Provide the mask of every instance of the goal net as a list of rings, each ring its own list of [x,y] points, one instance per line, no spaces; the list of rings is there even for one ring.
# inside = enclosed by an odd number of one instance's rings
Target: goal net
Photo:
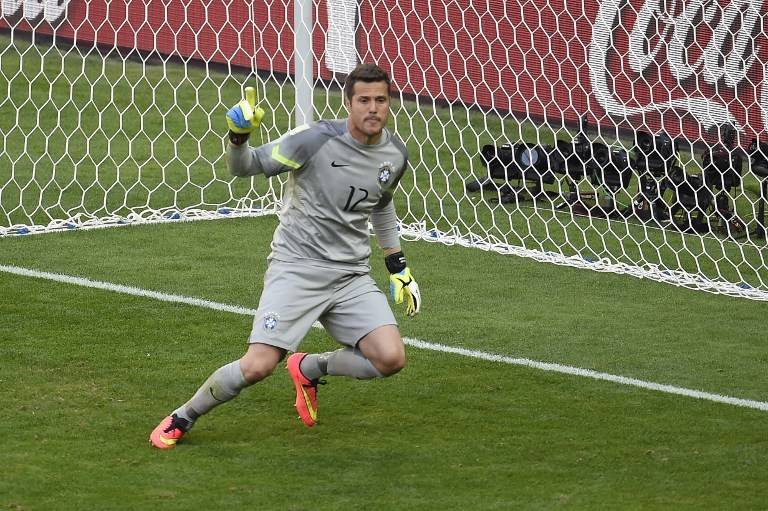
[[[224,111],[238,101],[245,85],[256,85],[269,119],[250,143],[272,140],[304,119],[344,117],[340,84],[358,62],[375,62],[392,74],[393,129],[408,145],[411,169],[396,199],[403,236],[524,256],[558,264],[629,274],[705,291],[768,300],[765,211],[768,170],[768,89],[763,86],[768,49],[763,2],[744,0],[565,0],[561,2],[416,0],[115,0],[3,0],[0,27],[0,207],[0,236],[105,226],[277,213],[282,191],[281,180],[233,179],[226,170]]]

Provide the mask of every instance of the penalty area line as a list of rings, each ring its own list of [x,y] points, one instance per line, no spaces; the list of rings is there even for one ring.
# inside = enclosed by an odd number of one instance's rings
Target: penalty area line
[[[671,394],[746,408],[768,411],[768,402],[745,399],[653,382],[571,366],[514,357],[450,346],[418,339],[405,337],[403,342],[411,347],[457,355],[486,361],[526,367],[534,369],[604,381]],[[154,291],[136,287],[72,276],[0,264],[0,272],[52,281],[174,303],[178,303],[230,313],[252,316],[256,314],[256,309],[248,308],[191,297]]]

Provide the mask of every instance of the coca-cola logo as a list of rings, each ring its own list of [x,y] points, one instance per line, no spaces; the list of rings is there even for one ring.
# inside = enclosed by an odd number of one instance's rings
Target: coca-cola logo
[[[757,59],[763,38],[761,10],[764,0],[735,0],[722,4],[717,0],[691,0],[686,3],[679,0],[648,0],[641,5],[630,0],[602,0],[594,22],[589,53],[590,78],[595,99],[608,114],[620,120],[653,112],[663,115],[673,110],[680,118],[690,116],[705,128],[729,122],[741,131],[749,121],[749,109],[759,108],[764,126],[768,127],[768,87],[761,86],[765,70]]]
[[[51,24],[57,24],[65,18],[67,5],[70,0],[2,0],[2,13],[4,18],[24,18],[31,22],[37,22],[44,20]]]

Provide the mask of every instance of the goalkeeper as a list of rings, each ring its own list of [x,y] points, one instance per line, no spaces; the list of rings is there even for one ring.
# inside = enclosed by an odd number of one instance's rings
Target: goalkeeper
[[[371,252],[368,225],[370,219],[390,275],[390,289],[395,303],[405,303],[407,315],[418,314],[421,303],[420,292],[401,250],[392,195],[408,164],[407,150],[400,139],[385,128],[390,112],[389,75],[374,64],[362,64],[349,74],[344,89],[348,118],[303,125],[270,143],[251,149],[247,142],[252,131],[258,128],[265,112],[256,106],[255,90],[246,88],[246,98],[226,113],[230,140],[227,152],[229,170],[237,176],[289,174],[279,224],[273,236],[263,290],[244,357],[218,368],[187,402],[172,412],[150,433],[151,444],[162,449],[173,448],[199,417],[220,404],[235,398],[244,388],[268,377],[289,351],[286,365],[296,392],[295,408],[306,427],[314,426],[318,420],[317,385],[325,374],[367,379],[390,376],[405,367],[405,350],[393,311],[370,275],[369,259]],[[317,354],[297,352],[298,347],[316,320],[343,347],[335,351]]]

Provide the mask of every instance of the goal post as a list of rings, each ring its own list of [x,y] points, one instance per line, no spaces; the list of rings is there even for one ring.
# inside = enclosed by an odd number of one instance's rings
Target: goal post
[[[490,0],[479,2],[404,0],[147,0],[143,2],[96,0],[3,0],[0,30],[0,119],[0,236],[90,227],[278,213],[282,191],[281,180],[234,179],[226,173],[223,112],[238,100],[244,85],[257,85],[268,117],[259,135],[266,141],[312,119],[344,116],[341,81],[358,62],[375,62],[391,73],[393,119],[389,125],[408,145],[411,169],[396,198],[403,236],[515,254],[548,262],[633,275],[705,291],[764,300],[768,297],[765,213],[768,172],[768,91],[763,85],[768,56],[763,3],[752,0],[578,0],[549,3]]]

